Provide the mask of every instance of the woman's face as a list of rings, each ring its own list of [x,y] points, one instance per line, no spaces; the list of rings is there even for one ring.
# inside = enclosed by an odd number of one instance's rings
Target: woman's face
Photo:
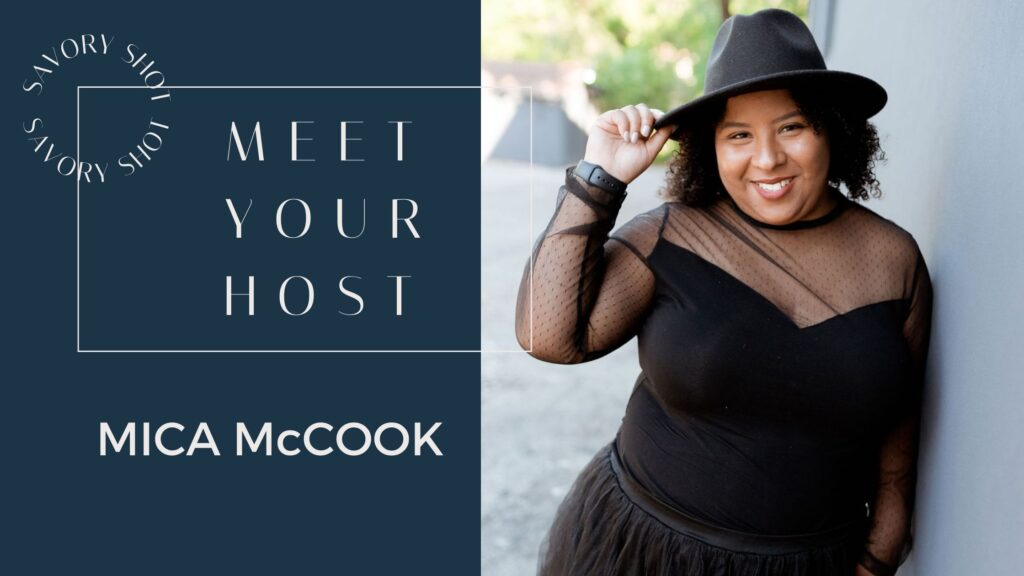
[[[727,192],[745,213],[762,222],[778,225],[820,217],[828,213],[837,201],[825,193],[829,163],[829,147],[825,134],[816,134],[786,89],[753,92],[729,98],[723,117],[715,129],[715,144],[719,174]]]

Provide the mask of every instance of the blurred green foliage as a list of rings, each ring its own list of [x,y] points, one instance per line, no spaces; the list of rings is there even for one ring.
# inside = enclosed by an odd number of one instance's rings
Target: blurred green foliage
[[[594,70],[593,81],[588,88],[593,102],[600,111],[642,102],[653,108],[668,110],[699,95],[702,91],[706,63],[716,32],[722,21],[722,2],[718,0],[676,0],[670,1],[623,0],[482,0],[482,53],[484,59],[561,62],[575,61]],[[745,14],[769,7],[788,9],[806,20],[809,0],[730,0],[729,12]],[[665,149],[663,157],[673,150]]]

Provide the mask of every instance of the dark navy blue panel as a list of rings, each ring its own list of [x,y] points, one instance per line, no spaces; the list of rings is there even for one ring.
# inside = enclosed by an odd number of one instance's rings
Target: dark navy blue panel
[[[479,316],[459,313],[479,309],[478,172],[452,160],[471,158],[479,151],[478,129],[451,125],[450,113],[464,116],[479,108],[477,88],[219,89],[172,89],[172,104],[156,109],[156,121],[171,128],[147,128],[146,111],[151,107],[142,90],[86,89],[80,94],[80,142],[82,158],[124,158],[147,131],[151,162],[135,149],[135,157],[109,166],[104,182],[80,185],[81,347],[88,350],[222,349],[478,350]],[[104,126],[120,114],[144,118],[127,129],[111,130]],[[258,161],[253,135],[258,122],[264,161]],[[346,122],[346,160],[341,160],[341,122]],[[229,317],[226,300],[228,275],[234,295]],[[338,199],[343,207],[344,238],[338,230]],[[249,315],[249,276],[253,277],[253,316]],[[401,161],[396,127],[402,121]],[[341,293],[339,282],[346,277],[344,287],[359,298]],[[236,142],[250,150],[243,162]],[[292,152],[292,124],[298,137]],[[235,218],[243,222],[240,239]],[[285,308],[279,301],[284,284]]]
[[[0,574],[476,574],[479,570],[480,363],[478,354],[81,353],[76,351],[80,310],[82,349],[478,349],[479,345],[479,97],[475,91],[173,91],[170,103],[146,101],[146,91],[82,90],[82,161],[113,161],[137,143],[150,118],[171,126],[154,160],[129,177],[111,162],[104,182],[81,185],[81,309],[76,296],[76,184],[42,156],[52,142],[54,154],[75,155],[76,85],[131,85],[140,79],[120,57],[129,42],[150,54],[170,85],[475,85],[479,83],[479,3],[448,3],[441,18],[435,4],[289,2],[278,6],[243,3],[66,3],[15,4],[5,9],[2,69],[4,186],[3,387],[4,552]],[[282,456],[234,455],[234,426],[241,421],[255,429],[269,420],[277,431],[316,423],[443,424],[433,437],[445,455]],[[122,427],[129,422],[181,422],[190,432],[205,421],[218,442],[222,456],[99,456],[99,423]],[[114,38],[112,57],[82,56],[54,69],[40,95],[21,89],[42,57],[65,39],[103,33]],[[261,166],[225,162],[230,120],[263,125],[267,159]],[[309,237],[288,241],[276,235],[273,212],[281,199],[304,198],[314,211]],[[291,275],[307,275],[317,288],[315,307],[306,317],[289,317],[277,309],[279,282]],[[224,274],[257,277],[257,317],[224,317]],[[390,239],[387,210],[391,197],[417,198],[422,240]],[[333,213],[338,198],[367,200],[367,237],[349,242],[336,236]],[[340,120],[362,120],[365,165],[341,165],[336,159]],[[308,121],[316,163],[301,165],[287,161],[290,120]],[[366,312],[358,318],[337,314],[352,304],[336,290],[340,275],[362,275]],[[254,200],[243,241],[234,239],[225,197]],[[407,120],[404,162],[396,163],[386,120]],[[389,274],[407,274],[403,317],[395,317]],[[40,152],[27,137],[36,117],[48,139]]]

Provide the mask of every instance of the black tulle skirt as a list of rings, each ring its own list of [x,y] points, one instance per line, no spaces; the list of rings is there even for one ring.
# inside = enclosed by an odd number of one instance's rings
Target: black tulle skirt
[[[826,532],[796,535],[758,535],[715,527],[693,518],[659,501],[634,480],[619,462],[616,446],[613,442],[600,450],[581,473],[557,511],[555,520],[541,546],[538,575],[547,576],[852,576],[864,544],[867,526],[866,521],[857,521]]]

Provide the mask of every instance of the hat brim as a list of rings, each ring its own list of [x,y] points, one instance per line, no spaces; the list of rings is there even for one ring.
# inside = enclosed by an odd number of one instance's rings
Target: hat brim
[[[796,85],[808,87],[817,92],[845,112],[867,119],[878,113],[887,103],[887,93],[881,85],[866,77],[847,72],[828,70],[800,70],[768,75],[733,84],[705,94],[665,113],[654,125],[655,129],[672,125],[677,127],[671,138],[679,141],[685,125],[693,118],[707,112],[712,104],[732,96],[755,91],[790,87]]]

